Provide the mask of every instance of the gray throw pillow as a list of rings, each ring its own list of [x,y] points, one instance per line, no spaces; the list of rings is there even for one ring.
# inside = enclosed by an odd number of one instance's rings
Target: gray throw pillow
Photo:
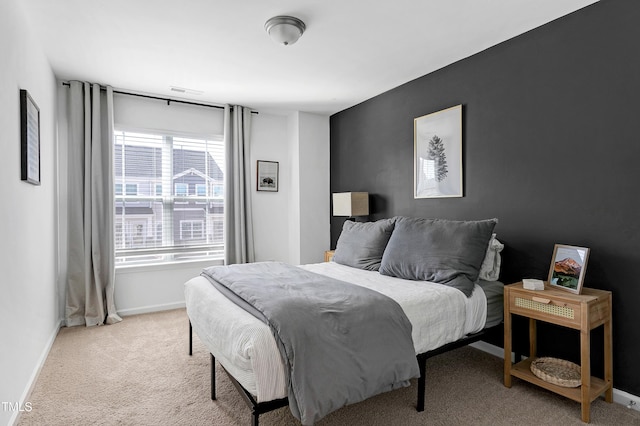
[[[384,219],[373,222],[363,222],[345,221],[337,243],[333,259],[337,263],[361,269],[377,271],[380,266],[383,253],[394,228],[394,219]]]
[[[438,219],[429,219],[397,217],[394,230],[385,250],[379,270],[381,274],[405,279],[430,281],[454,287],[463,292],[468,298],[471,294],[496,223],[497,219],[477,221],[453,221]]]

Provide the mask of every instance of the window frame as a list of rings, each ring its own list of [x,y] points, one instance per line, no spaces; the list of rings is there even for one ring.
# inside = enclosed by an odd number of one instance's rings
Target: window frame
[[[178,263],[207,262],[211,264],[223,263],[224,257],[224,225],[222,222],[222,242],[199,245],[162,247],[139,249],[122,249],[114,248],[116,260],[116,269],[136,267],[144,268],[151,267],[158,267]],[[218,144],[222,150],[222,159],[213,158],[223,174],[223,186],[226,178],[225,167],[225,155],[223,141],[223,135],[193,133],[160,129],[143,128],[120,125],[116,125],[114,129],[113,152],[115,163],[115,153],[117,136],[128,133],[153,135],[171,139],[178,138],[200,140]],[[152,194],[146,196],[136,195],[135,199],[146,200],[152,199],[163,204],[163,213],[167,210],[168,204],[172,208],[177,204],[188,204],[189,202],[175,199],[190,197],[187,184],[187,194],[178,196],[172,191],[170,195],[165,194],[165,183],[155,181],[149,183]],[[217,222],[208,223],[209,216],[216,216],[223,222],[224,214],[217,214],[206,213],[205,207],[205,219],[202,224],[202,233],[206,235],[209,229],[219,230],[220,226]],[[126,179],[121,182],[123,194],[119,195],[115,194],[117,176],[114,175],[114,185],[112,189],[114,194],[114,211],[118,201],[126,202]],[[175,235],[173,212],[170,220],[165,219],[155,225],[154,232],[168,223],[172,223],[172,229],[164,233],[163,237],[168,234]],[[225,206],[224,193],[220,196],[215,196],[211,194],[209,198],[214,199],[218,202],[222,201],[223,210]],[[117,216],[114,212],[113,230],[115,240]],[[173,179],[176,177],[171,172],[172,188],[175,191]],[[126,229],[126,224],[118,222],[122,229]],[[196,204],[208,204],[205,200]],[[158,193],[158,186],[164,191]]]

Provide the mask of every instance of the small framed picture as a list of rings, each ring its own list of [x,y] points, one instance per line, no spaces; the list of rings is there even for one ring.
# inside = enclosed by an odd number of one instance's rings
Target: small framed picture
[[[40,112],[38,107],[27,91],[21,88],[20,94],[21,152],[21,180],[36,185],[40,185],[41,181],[40,156]]]
[[[278,174],[279,164],[280,163],[272,161],[265,161],[257,160],[257,191],[265,191],[278,192],[279,180]]]
[[[577,294],[581,293],[589,255],[589,248],[572,246],[559,244],[555,244],[554,250],[548,278],[549,283],[552,287],[568,291]]]

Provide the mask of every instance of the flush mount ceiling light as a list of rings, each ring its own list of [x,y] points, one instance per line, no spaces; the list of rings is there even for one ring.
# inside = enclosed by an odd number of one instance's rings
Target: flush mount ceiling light
[[[265,29],[274,41],[285,46],[294,44],[302,35],[305,31],[306,27],[303,21],[297,18],[289,16],[277,16],[268,20],[265,24]]]

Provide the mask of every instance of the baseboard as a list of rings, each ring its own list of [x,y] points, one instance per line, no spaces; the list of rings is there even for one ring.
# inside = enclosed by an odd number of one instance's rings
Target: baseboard
[[[613,388],[613,402],[627,406],[627,408],[637,410],[635,411],[640,411],[640,397],[634,395],[624,391]],[[500,358],[504,359],[504,349],[500,347],[482,341],[478,341],[469,345],[475,348]]]
[[[128,309],[118,310],[118,314],[121,316],[127,316],[148,313],[183,308],[185,308],[186,304],[183,300],[182,302],[177,302],[165,304],[152,305]]]
[[[51,349],[59,331],[63,324],[63,319],[60,319],[54,328],[37,362],[24,390],[19,402],[19,407],[25,407],[25,404],[28,402],[34,386]],[[8,425],[14,425],[18,422],[21,411],[17,409],[13,414],[9,420]]]
[[[627,408],[635,410],[640,412],[640,399],[639,397],[623,391],[614,388],[613,393],[613,398],[614,402],[627,406]]]
[[[470,344],[469,346],[473,347],[500,358],[504,358],[504,349],[494,345],[487,343],[483,341],[478,341]]]

